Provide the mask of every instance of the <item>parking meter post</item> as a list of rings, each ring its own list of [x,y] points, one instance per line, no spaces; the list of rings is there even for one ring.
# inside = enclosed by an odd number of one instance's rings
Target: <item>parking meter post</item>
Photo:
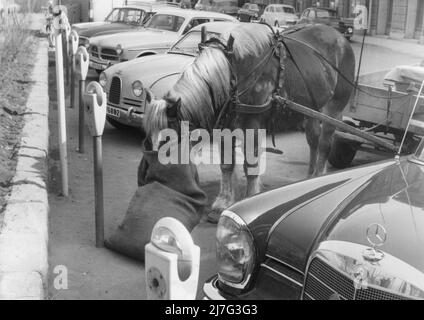
[[[104,200],[103,196],[104,192],[103,187],[103,168],[102,145],[102,136],[94,136],[93,139],[94,166],[94,172],[95,194],[95,217],[96,239],[96,248],[104,248]]]
[[[59,145],[61,168],[62,188],[62,192],[63,196],[67,197],[69,196],[68,181],[67,149],[66,117],[65,100],[64,74],[63,63],[63,53],[62,34],[60,29],[58,29],[55,34],[56,52],[55,51],[56,67],[57,98],[58,104],[59,141]],[[60,17],[55,18],[60,20]],[[58,22],[59,26],[61,24]]]
[[[84,107],[84,103],[83,99],[85,90],[85,80],[80,80],[79,83],[79,146],[78,151],[81,155],[85,153],[85,143],[84,130],[85,118]]]

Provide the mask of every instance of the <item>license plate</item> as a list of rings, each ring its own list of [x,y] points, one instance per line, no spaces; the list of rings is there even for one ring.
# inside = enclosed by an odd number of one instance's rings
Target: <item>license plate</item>
[[[120,118],[120,112],[122,112],[118,109],[113,107],[107,106],[107,114],[110,116],[117,117],[115,118]]]
[[[90,64],[89,64],[92,69],[101,70],[105,70],[106,68],[106,66],[95,62],[90,61]]]

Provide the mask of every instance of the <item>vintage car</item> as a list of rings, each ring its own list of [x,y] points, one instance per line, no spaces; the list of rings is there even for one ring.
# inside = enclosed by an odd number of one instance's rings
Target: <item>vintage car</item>
[[[316,7],[312,7],[303,11],[303,12],[298,23],[302,24],[321,23],[329,25],[333,27],[341,33],[349,40],[351,39],[354,33],[353,19],[343,18],[340,17],[336,9],[328,8]]]
[[[102,36],[93,38],[90,45],[90,67],[98,71],[103,71],[112,65],[139,57],[160,53],[164,53],[177,41],[179,37],[185,34],[191,29],[196,26],[207,22],[218,21],[237,21],[235,18],[224,14],[214,12],[190,10],[175,8],[162,8],[146,23],[144,29],[132,32],[120,33],[108,36]]]
[[[146,93],[145,88],[148,88],[155,96],[160,97],[170,90],[178,79],[180,75],[187,65],[193,62],[198,53],[199,47],[201,40],[201,27],[205,25],[208,36],[218,36],[225,31],[231,30],[238,23],[228,22],[214,22],[195,27],[175,43],[167,53],[143,57],[115,65],[100,74],[99,81],[108,95],[107,108],[107,121],[117,128],[125,128],[130,126],[140,128],[142,124],[142,119],[146,105]]]
[[[237,15],[238,19],[242,22],[249,22],[253,20],[258,20],[260,10],[258,5],[253,3],[245,3],[238,11]]]
[[[272,26],[289,26],[294,25],[298,22],[298,17],[293,6],[280,4],[273,4],[267,6],[264,11],[260,19],[261,21],[266,23]]]
[[[194,7],[197,10],[202,10],[218,12],[227,14],[232,15],[237,15],[238,9],[238,0],[198,0]]]
[[[424,139],[415,155],[380,162],[292,184],[282,188],[250,198],[227,209],[221,216],[217,230],[217,254],[219,273],[205,284],[203,289],[206,299],[249,299],[362,300],[407,300],[424,299],[424,178]]]
[[[79,44],[88,48],[89,46],[90,38],[95,36],[111,34],[119,32],[133,30],[139,28],[155,13],[158,6],[164,6],[161,4],[145,3],[141,2],[137,5],[117,7],[113,9],[103,22],[93,22],[72,24],[72,28],[77,31],[80,39]]]

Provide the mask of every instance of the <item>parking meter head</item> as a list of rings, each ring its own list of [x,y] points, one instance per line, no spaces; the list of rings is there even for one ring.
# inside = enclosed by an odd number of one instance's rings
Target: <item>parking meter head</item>
[[[190,233],[182,223],[177,219],[168,217],[160,220],[155,226],[152,231],[151,242],[155,247],[168,253],[172,253],[178,255],[178,273],[181,281],[185,281],[191,274],[194,257],[195,246]]]
[[[78,33],[74,30],[72,30],[70,34],[70,39],[69,37],[70,44],[69,49],[70,47],[70,53],[71,55],[75,55],[77,53],[78,49],[79,37]]]
[[[76,54],[76,67],[75,65],[76,70],[75,70],[79,77],[79,80],[86,80],[88,72],[89,66],[89,55],[87,50],[84,46],[80,46],[77,51]]]
[[[99,83],[93,81],[87,86],[86,91],[84,95],[84,108],[86,123],[92,136],[94,137],[98,137],[103,135],[104,128],[106,119],[106,94],[103,90]]]

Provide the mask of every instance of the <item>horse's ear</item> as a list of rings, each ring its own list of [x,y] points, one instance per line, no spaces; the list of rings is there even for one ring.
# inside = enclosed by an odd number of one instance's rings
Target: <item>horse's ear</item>
[[[178,118],[179,112],[180,114],[181,102],[181,98],[179,98],[176,102],[171,105],[169,103],[167,110],[167,117],[172,119],[173,118]]]
[[[146,89],[146,100],[148,104],[149,102],[149,105],[152,101],[154,97],[154,96],[150,89]]]

